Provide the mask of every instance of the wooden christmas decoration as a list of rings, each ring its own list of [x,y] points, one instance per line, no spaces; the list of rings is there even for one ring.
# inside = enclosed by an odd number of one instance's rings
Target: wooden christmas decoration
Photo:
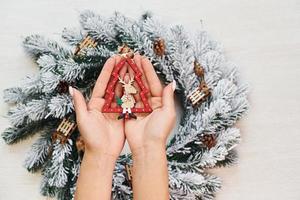
[[[92,38],[90,36],[86,36],[77,46],[75,50],[74,55],[78,55],[82,49],[87,48],[95,48],[97,46],[97,42]]]
[[[194,72],[198,77],[203,78],[204,76],[204,69],[200,64],[199,62],[195,61],[194,62]]]
[[[136,118],[136,117],[131,111],[131,110],[135,105],[135,100],[133,94],[136,94],[137,92],[137,91],[133,85],[132,86],[134,79],[133,81],[133,77],[130,79],[128,83],[127,83],[119,77],[119,81],[124,89],[124,93],[118,103],[123,109],[122,114],[117,118],[119,119],[124,118],[126,113],[128,113],[131,118]]]
[[[131,166],[127,164],[125,164],[126,176],[126,180],[128,183],[131,188],[132,186],[132,166]]]
[[[130,51],[123,49],[122,56],[120,61],[114,68],[111,75],[111,78],[107,86],[106,91],[104,98],[105,98],[105,103],[102,109],[102,113],[120,113],[119,119],[126,118],[124,119],[136,118],[135,113],[152,113],[152,108],[151,108],[146,95],[149,91],[144,85],[141,79],[142,74],[133,60],[130,56]],[[134,73],[134,77],[127,83],[119,77],[119,71],[124,67],[126,63],[132,69]],[[139,94],[144,107],[138,108],[135,107],[135,100],[132,95],[137,93],[136,88],[132,85],[135,80],[138,86],[141,90]],[[115,88],[117,83],[121,83],[124,91],[122,97],[115,97]],[[111,107],[111,104],[114,98],[116,98],[118,106],[116,107]]]
[[[161,38],[159,38],[155,40],[153,44],[153,49],[156,55],[157,55],[161,57],[165,54],[165,50],[166,46],[165,45],[165,41]]]
[[[128,44],[123,44],[122,46],[118,47],[118,51],[121,56],[124,57],[133,58],[134,56],[134,52],[126,45]]]
[[[205,82],[202,82],[199,86],[188,95],[188,98],[194,107],[201,104],[202,103],[211,95],[211,91],[210,90]]]
[[[77,126],[75,122],[72,122],[68,119],[64,118],[59,125],[55,132],[53,133],[52,138],[53,141],[60,140],[60,141],[63,145],[69,138],[72,133],[76,128]]]
[[[192,91],[187,97],[192,104],[193,107],[195,107],[206,101],[209,96],[211,95],[211,91],[209,87],[207,85],[204,79],[204,69],[196,60],[194,63],[194,73],[201,79],[200,84],[197,88]]]
[[[217,142],[216,139],[215,135],[211,134],[205,134],[201,135],[201,140],[202,144],[203,144],[209,149],[210,149],[215,146]]]

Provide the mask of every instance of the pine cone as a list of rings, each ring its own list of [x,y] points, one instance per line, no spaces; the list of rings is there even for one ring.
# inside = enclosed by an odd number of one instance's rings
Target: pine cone
[[[68,91],[69,87],[69,83],[65,81],[60,81],[56,88],[56,91],[61,94],[69,92]]]
[[[217,142],[216,143],[216,139],[215,135],[211,134],[206,134],[201,136],[201,141],[206,147],[210,149],[211,148],[215,146]]]
[[[204,77],[204,68],[200,65],[201,64],[196,61],[194,61],[194,73],[199,77]]]
[[[159,38],[155,40],[153,45],[153,49],[156,55],[160,56],[162,57],[165,53],[165,41],[161,38]]]
[[[76,145],[78,152],[82,151],[83,153],[85,150],[85,144],[83,139],[82,136],[79,136],[76,140]]]

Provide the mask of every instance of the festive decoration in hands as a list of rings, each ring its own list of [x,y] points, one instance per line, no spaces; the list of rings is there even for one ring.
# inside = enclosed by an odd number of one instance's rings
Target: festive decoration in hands
[[[201,78],[201,80],[200,85],[187,96],[187,97],[190,101],[194,107],[201,104],[202,103],[211,95],[211,92],[206,83],[204,79],[204,70],[202,66],[196,61],[194,63],[194,71],[197,76]]]
[[[240,132],[234,125],[248,110],[247,87],[237,76],[237,69],[227,61],[225,54],[219,43],[211,39],[206,31],[201,31],[194,34],[188,34],[182,26],[166,27],[155,18],[145,14],[142,19],[136,20],[129,19],[119,13],[109,17],[97,15],[89,10],[80,14],[80,29],[64,29],[62,36],[66,44],[62,45],[58,42],[51,40],[39,35],[33,35],[26,37],[23,43],[24,47],[38,65],[38,73],[26,79],[21,85],[4,90],[3,99],[13,107],[7,113],[12,125],[3,131],[2,136],[6,143],[13,144],[36,133],[40,133],[26,157],[24,165],[31,172],[42,172],[41,192],[44,196],[55,197],[59,200],[73,200],[82,156],[76,148],[76,137],[80,134],[77,128],[64,143],[58,142],[52,143],[51,137],[61,119],[74,116],[73,107],[70,96],[66,93],[59,93],[56,89],[58,82],[64,80],[70,83],[75,82],[75,86],[89,96],[104,63],[115,51],[120,44],[127,43],[127,47],[120,48],[123,53],[121,63],[132,63],[133,53],[129,47],[149,58],[164,83],[168,83],[175,79],[178,85],[176,92],[178,100],[184,109],[177,133],[170,139],[166,149],[168,159],[170,200],[191,199],[212,200],[221,186],[221,179],[206,170],[222,166],[229,166],[236,162],[237,156],[235,147],[240,141]],[[132,200],[132,189],[125,183],[124,168],[124,163],[132,163],[132,158],[130,154],[121,155],[116,164],[113,179],[112,200]],[[203,80],[205,70],[205,83],[210,89],[211,94],[204,98],[206,103],[201,105],[201,109],[192,109],[191,101],[186,101],[188,95],[200,81],[189,74],[193,67],[197,68],[196,75]],[[97,47],[86,56],[75,56],[69,49],[75,49],[78,43],[82,43],[87,35],[97,40]],[[107,98],[111,95],[118,105],[118,113],[122,113],[122,100],[108,87],[106,93]],[[163,38],[165,45],[160,45],[163,53],[155,52],[154,44],[157,38]],[[118,84],[119,70],[111,76],[111,80],[114,84]],[[136,78],[139,73],[135,70],[134,86],[138,91],[141,86]],[[214,139],[205,137],[200,135],[213,133]],[[198,62],[193,66],[194,58]],[[203,64],[201,69],[196,65]],[[83,50],[89,48],[82,45]],[[132,112],[136,111],[134,106]]]
[[[97,42],[91,37],[90,36],[86,36],[76,47],[74,54],[74,55],[78,55],[84,48],[95,48],[97,46]]]
[[[72,122],[68,119],[64,118],[61,122],[56,130],[53,134],[52,137],[53,141],[59,140],[62,144],[66,143],[66,142],[69,138],[73,132],[76,128],[77,127],[76,123]]]
[[[136,119],[135,113],[151,113],[152,111],[146,95],[149,91],[144,85],[141,79],[142,74],[140,70],[139,70],[137,66],[131,58],[131,52],[127,46],[123,46],[120,50],[122,57],[120,61],[114,68],[111,75],[112,76],[107,86],[106,90],[105,99],[105,103],[103,107],[102,112],[107,113],[121,113],[118,119],[124,119],[122,118],[128,119],[132,118]],[[131,67],[134,73],[134,77],[131,77],[128,83],[121,79],[119,75],[120,70],[124,67],[126,63]],[[115,88],[118,80],[122,85],[124,92],[121,98],[116,97],[118,107],[111,107],[112,100],[114,99],[115,93]],[[139,108],[135,107],[135,100],[133,94],[137,94],[137,89],[133,85],[134,79],[141,90],[139,94],[144,107]]]

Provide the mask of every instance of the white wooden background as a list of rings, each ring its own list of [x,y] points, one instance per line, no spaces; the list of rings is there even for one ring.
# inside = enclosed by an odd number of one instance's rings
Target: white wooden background
[[[299,129],[300,119],[300,80],[300,1],[294,0],[226,0],[194,0],[184,1],[180,0],[126,1],[109,0],[105,1],[97,0],[84,1],[74,0],[0,0],[0,7],[0,90],[14,85],[27,74],[31,74],[36,70],[34,64],[24,53],[21,47],[22,37],[32,33],[51,34],[59,35],[64,26],[76,26],[78,22],[78,13],[84,9],[92,9],[104,15],[110,15],[115,10],[125,13],[132,17],[137,17],[143,12],[149,10],[158,15],[167,23],[180,23],[191,29],[199,29],[201,18],[204,22],[204,26],[214,38],[223,43],[228,57],[240,66],[241,76],[251,84],[251,90],[250,99],[252,107],[248,115],[238,124],[242,131],[243,139],[242,143],[238,148],[240,156],[240,164],[234,167],[218,169],[212,171],[223,178],[223,188],[217,195],[217,200],[300,200],[300,133]],[[13,146],[6,146],[1,139],[0,146],[0,200],[40,200],[45,198],[39,195],[40,174],[29,174],[22,166],[24,155],[34,140],[32,139]],[[8,126],[8,121],[2,117],[0,121],[0,127],[1,131]],[[0,105],[1,116],[5,115],[8,108],[2,101]]]

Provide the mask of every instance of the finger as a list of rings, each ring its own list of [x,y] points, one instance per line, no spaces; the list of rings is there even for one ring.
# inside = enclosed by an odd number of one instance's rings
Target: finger
[[[145,74],[146,79],[148,83],[151,94],[154,97],[160,97],[162,94],[163,89],[159,79],[150,61],[145,57],[143,57],[142,60],[142,67]]]
[[[110,79],[111,74],[115,65],[116,60],[115,57],[112,57],[108,59],[104,65],[98,78],[95,85],[94,90],[93,88],[92,98],[101,98],[105,95],[105,91],[108,83]]]
[[[87,112],[87,105],[84,97],[80,91],[70,86],[69,88],[69,92],[73,99],[75,111],[78,116],[82,116],[83,114]]]
[[[167,85],[163,90],[162,100],[163,106],[162,108],[169,111],[175,111],[174,93],[176,87],[176,83],[173,79],[173,82]]]
[[[144,71],[142,67],[142,61],[141,63],[142,57],[142,56],[137,53],[138,54],[135,54],[134,58],[134,62],[135,62],[138,68],[141,72],[142,74],[141,78],[144,85],[148,90],[149,88],[148,83],[145,77],[145,75]],[[150,94],[149,95],[150,97]]]

